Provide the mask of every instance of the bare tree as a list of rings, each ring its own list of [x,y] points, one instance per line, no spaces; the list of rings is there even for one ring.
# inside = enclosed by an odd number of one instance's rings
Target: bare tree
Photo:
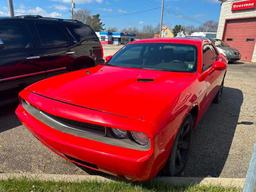
[[[183,27],[186,33],[190,35],[191,33],[192,35],[192,33],[197,31],[197,28],[195,26],[191,25],[187,26],[185,26]]]
[[[192,25],[182,27],[184,28],[186,33],[190,34],[194,32],[216,32],[218,28],[218,22],[210,20],[205,22],[204,23],[197,27]]]
[[[148,25],[144,25],[146,26],[143,26],[142,31],[142,33],[154,34],[159,32],[159,26]]]
[[[204,23],[199,27],[201,30],[201,31],[206,32],[216,32],[218,28],[218,22],[210,20],[208,21],[207,21]]]
[[[129,28],[124,28],[122,31],[122,32],[127,33],[135,33],[136,34],[140,31],[135,27],[127,27]]]
[[[90,12],[88,10],[82,9],[83,10],[79,10],[74,13],[74,19],[82,22],[86,24],[88,24],[89,21],[91,16]]]
[[[86,24],[91,26],[95,31],[100,31],[104,29],[104,24],[102,22],[99,14],[93,15],[91,15],[89,11],[85,9],[81,9],[83,10],[79,10],[74,13],[74,19],[82,22]]]
[[[119,30],[115,27],[110,27],[106,30],[109,32],[117,32]]]

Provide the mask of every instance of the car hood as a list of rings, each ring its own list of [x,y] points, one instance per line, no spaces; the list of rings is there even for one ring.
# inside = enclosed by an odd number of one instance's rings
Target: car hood
[[[120,115],[142,119],[148,119],[155,118],[166,110],[170,111],[170,107],[177,99],[182,90],[189,85],[196,75],[192,73],[178,73],[159,71],[125,68],[106,66],[98,66],[86,70],[82,70],[50,78],[39,82],[29,87],[29,91],[57,100],[76,105],[99,110],[103,112],[109,112]]]

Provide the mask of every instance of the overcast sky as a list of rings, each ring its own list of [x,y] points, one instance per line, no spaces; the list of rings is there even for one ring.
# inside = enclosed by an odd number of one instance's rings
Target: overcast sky
[[[107,27],[115,27],[119,28],[130,27],[136,27],[140,28],[144,25],[158,25],[160,18],[161,0],[75,0],[76,4],[76,9],[87,9],[93,14],[100,13],[103,21]],[[165,9],[165,14],[164,23],[172,26],[176,24],[189,25],[199,25],[205,21],[210,20],[219,21],[220,3],[216,0],[165,0],[166,4]],[[53,17],[70,18],[70,0],[13,0],[14,2],[15,11],[16,15],[34,14]],[[0,16],[4,16],[8,15],[7,0],[0,0]]]

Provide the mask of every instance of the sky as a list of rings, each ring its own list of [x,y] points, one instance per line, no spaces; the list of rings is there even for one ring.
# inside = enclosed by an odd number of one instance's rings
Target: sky
[[[87,9],[93,14],[99,13],[106,28],[115,27],[121,30],[122,28],[133,27],[141,28],[145,25],[158,25],[160,21],[161,4],[161,0],[75,0],[76,4],[76,10],[81,9]],[[220,3],[216,0],[165,0],[165,5],[164,24],[171,26],[178,24],[185,25],[193,25],[197,26],[208,20],[218,21],[220,12]],[[16,15],[33,14],[45,16],[64,18],[71,18],[70,14],[71,0],[13,0]],[[8,7],[7,0],[0,0],[0,16],[4,16],[8,15]]]

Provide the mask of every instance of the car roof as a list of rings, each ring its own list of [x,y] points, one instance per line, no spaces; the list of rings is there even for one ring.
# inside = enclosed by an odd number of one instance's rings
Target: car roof
[[[207,39],[195,38],[149,38],[151,39],[147,39],[137,40],[130,43],[128,44],[132,44],[149,43],[168,43],[185,44],[194,45],[199,46],[206,43],[211,43],[211,41]]]
[[[9,17],[0,17],[0,21],[3,20],[38,20],[49,21],[60,22],[64,22],[75,23],[82,24],[82,22],[76,20],[68,19],[53,18],[51,17],[45,17],[38,15],[19,15],[21,16]]]

